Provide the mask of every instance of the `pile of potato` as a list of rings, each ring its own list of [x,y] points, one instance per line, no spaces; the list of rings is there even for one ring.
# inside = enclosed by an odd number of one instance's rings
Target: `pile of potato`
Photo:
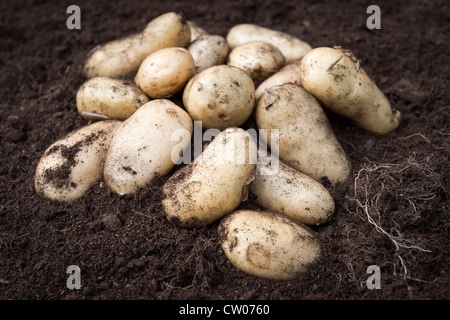
[[[57,201],[73,201],[84,195],[94,183],[102,179],[111,191],[121,196],[131,196],[151,184],[156,175],[163,176],[173,172],[164,185],[162,205],[167,218],[181,227],[196,228],[208,225],[220,219],[218,230],[223,251],[234,266],[251,275],[269,279],[293,279],[319,260],[322,246],[310,226],[325,224],[332,218],[336,203],[325,185],[341,183],[350,177],[352,166],[334,133],[324,111],[324,107],[347,118],[357,126],[376,134],[386,134],[399,127],[400,115],[364,71],[350,51],[337,47],[314,48],[292,35],[249,24],[241,24],[230,29],[226,37],[210,34],[191,21],[184,21],[178,14],[170,12],[153,19],[142,32],[100,46],[90,54],[83,69],[87,79],[76,94],[76,106],[82,117],[93,122],[52,144],[44,153],[36,169],[35,188],[39,195]],[[202,129],[219,129],[219,133],[190,164],[174,170],[190,143],[195,121],[202,121]],[[263,152],[253,137],[240,127],[253,115],[261,136],[273,153]],[[247,200],[248,192],[253,192],[262,211],[236,210],[241,202]],[[179,106],[168,98],[181,92],[183,105]],[[124,81],[122,76],[132,74],[135,82]],[[173,139],[174,133],[180,133],[182,139]],[[274,162],[278,164],[275,170],[270,170]]]

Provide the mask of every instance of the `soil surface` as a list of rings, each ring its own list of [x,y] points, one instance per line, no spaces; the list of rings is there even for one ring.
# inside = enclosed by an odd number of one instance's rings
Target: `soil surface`
[[[381,30],[369,30],[366,26],[368,1],[331,2],[309,1],[158,1],[118,0],[74,1],[81,8],[81,30],[69,30],[66,26],[68,3],[61,1],[0,1],[0,138],[0,299],[265,299],[269,300],[334,299],[449,299],[449,207],[450,173],[448,162],[450,155],[449,89],[450,61],[450,4],[446,1],[377,1],[381,11]],[[37,195],[33,185],[34,173],[40,157],[53,142],[88,123],[76,111],[75,94],[85,80],[82,68],[88,54],[95,46],[142,30],[151,19],[169,11],[182,12],[185,18],[196,22],[211,33],[224,36],[231,27],[240,23],[253,23],[294,34],[314,47],[339,45],[352,51],[395,108],[402,112],[403,120],[397,131],[385,136],[378,136],[357,128],[344,118],[327,112],[334,131],[353,164],[352,177],[336,187],[328,187],[336,202],[335,215],[329,223],[312,229],[322,242],[324,249],[322,260],[308,272],[293,281],[281,282],[265,280],[246,275],[232,266],[218,244],[217,222],[199,229],[182,229],[167,221],[161,208],[162,184],[177,168],[131,198],[121,198],[109,191],[102,181],[95,184],[82,198],[67,204],[50,201]],[[71,264],[81,269],[81,289],[69,290],[66,285]],[[370,266],[379,266],[381,289],[368,289],[372,274]],[[259,209],[250,193],[249,199],[238,207]],[[255,127],[251,118],[243,127]],[[178,95],[172,99],[180,104]]]

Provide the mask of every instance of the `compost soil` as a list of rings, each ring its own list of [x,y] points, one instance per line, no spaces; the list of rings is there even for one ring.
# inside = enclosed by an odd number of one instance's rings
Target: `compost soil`
[[[253,299],[276,300],[349,299],[449,299],[449,172],[448,161],[450,153],[449,100],[450,7],[448,1],[377,1],[381,11],[381,29],[367,29],[368,1],[204,1],[170,1],[104,0],[74,1],[0,1],[0,136],[0,299]],[[57,203],[38,196],[33,187],[34,173],[40,157],[53,142],[87,123],[76,111],[75,94],[85,80],[82,69],[88,53],[98,45],[142,30],[151,19],[170,11],[182,13],[185,18],[196,22],[210,33],[224,36],[231,27],[240,23],[252,23],[290,33],[308,42],[314,47],[339,45],[352,51],[395,108],[402,112],[402,123],[396,131],[384,136],[378,136],[357,128],[347,120],[327,111],[332,127],[353,165],[352,175],[347,182],[334,187],[327,186],[336,201],[336,210],[332,220],[326,225],[311,228],[324,245],[322,260],[296,280],[279,282],[260,279],[244,274],[229,263],[218,242],[217,222],[199,229],[183,229],[166,220],[161,207],[161,186],[179,167],[130,198],[122,198],[110,192],[101,180],[81,198],[70,203]],[[81,29],[69,30],[66,25],[68,4],[77,4],[81,10]],[[72,265],[79,266],[81,273],[81,289],[69,289],[67,268]],[[260,209],[251,195],[239,208]],[[255,128],[252,117],[243,127]],[[373,288],[378,273],[380,288]],[[178,95],[171,98],[181,106]]]

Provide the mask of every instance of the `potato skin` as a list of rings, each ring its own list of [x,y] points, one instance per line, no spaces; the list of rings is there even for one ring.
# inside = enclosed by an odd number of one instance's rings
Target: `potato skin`
[[[194,121],[201,121],[204,129],[216,128],[220,130],[223,130],[229,127],[239,127],[250,117],[255,105],[254,84],[250,76],[243,70],[235,67],[224,65],[217,65],[209,68],[198,74],[191,79],[186,86],[183,93],[183,103],[186,109]]]
[[[333,185],[347,180],[351,172],[351,163],[341,146],[334,133],[327,117],[319,103],[311,94],[297,84],[289,83],[278,86],[272,87],[263,94],[256,107],[255,116],[256,122],[259,129],[279,129],[279,157],[290,165],[306,174],[323,183],[329,183]],[[264,132],[261,136],[268,144],[272,149],[270,130],[266,136]]]
[[[138,108],[149,101],[148,97],[143,91],[133,84],[127,81],[106,77],[95,77],[85,82],[78,91],[76,97],[76,103],[78,112],[87,120],[97,120],[103,116],[108,119],[117,120],[125,120],[131,116]]]
[[[250,134],[240,128],[228,128],[220,133],[205,149],[201,155],[192,163],[176,172],[163,186],[163,190],[165,197],[162,202],[164,211],[168,220],[173,222],[182,227],[189,228],[197,228],[205,226],[215,221],[235,209],[246,197],[248,190],[248,184],[256,165],[256,144]]]
[[[351,121],[357,126],[370,132],[381,135],[388,134],[394,130],[399,126],[401,119],[400,111],[393,110],[387,98],[379,89],[362,68],[358,68],[350,56],[341,50],[332,48],[322,47],[311,50],[302,60],[301,67],[302,84],[304,88],[310,92],[328,109],[345,117]]]
[[[190,32],[191,36],[190,41],[191,43],[197,39],[199,37],[203,35],[208,35],[208,33],[205,29],[201,27],[194,21],[187,20],[186,22],[190,28]]]
[[[227,41],[232,49],[239,45],[253,41],[267,41],[279,48],[285,57],[287,63],[288,63],[301,58],[312,48],[309,44],[292,35],[279,31],[274,30],[251,24],[239,24],[230,29],[226,37]]]
[[[142,32],[131,35],[127,37],[109,42],[95,49],[86,60],[84,68],[84,72],[87,78],[97,77],[101,76],[116,77],[121,75],[132,74],[137,72],[142,61],[150,54],[158,50],[169,47],[186,47],[190,42],[190,27],[179,15],[173,12],[169,12],[155,18],[151,21]]]
[[[149,55],[142,63],[135,78],[136,84],[151,98],[166,98],[171,96],[182,90],[188,81],[195,73],[195,66],[193,58],[187,49],[179,47],[172,47],[159,50]]]
[[[226,62],[230,49],[228,44],[223,36],[217,35],[201,35],[193,42],[189,45],[188,50],[191,54],[194,60],[195,64],[196,73],[199,73],[204,70],[210,67],[217,65],[223,64]]]
[[[121,123],[120,121],[107,120],[94,123],[78,129],[52,144],[43,154],[37,166],[35,175],[34,184],[37,194],[44,197],[55,201],[66,202],[70,202],[82,197],[92,185],[103,177],[103,166],[107,152],[113,133]]]
[[[282,214],[265,211],[239,210],[228,215],[221,220],[218,230],[219,237],[222,248],[226,256],[235,267],[252,276],[273,280],[292,280],[309,270],[311,266],[319,262],[322,250],[320,242],[311,230]]]
[[[187,130],[191,135],[193,131],[193,121],[184,110],[171,101],[164,99],[157,99],[149,102],[138,109],[132,116],[122,123],[113,136],[106,158],[104,169],[104,176],[107,186],[114,192],[120,195],[131,196],[152,182],[156,175],[165,176],[175,165],[172,159],[172,149],[180,143],[172,140],[172,133],[178,129]],[[182,141],[187,146],[190,140],[186,142]]]

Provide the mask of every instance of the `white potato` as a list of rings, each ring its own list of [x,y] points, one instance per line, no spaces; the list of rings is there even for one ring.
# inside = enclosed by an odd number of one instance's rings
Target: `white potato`
[[[328,109],[347,118],[359,127],[373,133],[383,135],[391,132],[399,126],[401,119],[401,112],[393,109],[387,98],[359,65],[359,62],[349,50],[321,47],[311,51],[303,58],[301,63],[302,83],[303,87],[310,92]]]
[[[235,209],[247,196],[249,182],[256,165],[257,158],[255,142],[250,134],[240,128],[228,128],[220,133],[205,149],[201,155],[192,163],[178,171],[165,183],[163,190],[165,197],[162,202],[167,219],[183,227],[201,227],[209,224]]]
[[[171,96],[182,90],[188,81],[195,73],[195,66],[193,58],[187,49],[179,47],[171,47],[156,51],[149,55],[142,63],[135,78],[136,84],[151,98],[166,98]]]
[[[103,166],[112,135],[121,122],[112,120],[108,120],[94,123],[78,129],[52,144],[43,154],[37,166],[35,176],[34,184],[36,192],[40,195],[55,201],[68,202],[75,200],[83,196],[92,185],[103,177]]]
[[[152,182],[156,175],[164,176],[174,167],[176,160],[171,150],[182,143],[184,148],[189,145],[190,138],[180,141],[172,141],[172,134],[178,129],[183,130],[190,135],[193,131],[193,124],[191,119],[185,111],[174,103],[165,99],[153,100],[142,106],[116,130],[106,157],[104,172],[105,182],[112,191],[120,195],[132,195]]]
[[[277,47],[270,43],[265,41],[252,41],[237,46],[230,51],[228,58],[228,65],[234,66],[242,69],[248,73],[255,81],[259,82],[263,81],[283,67],[285,64],[285,58],[281,51]]]
[[[217,35],[201,35],[193,42],[189,45],[188,50],[191,54],[194,60],[195,64],[196,74],[210,67],[217,65],[223,64],[226,62],[230,49],[228,44],[223,36]]]
[[[88,80],[81,86],[76,95],[76,101],[77,109],[81,116],[88,120],[108,119],[119,120],[125,120],[131,116],[140,106],[148,102],[150,100],[143,91],[133,84],[127,81],[106,77],[96,77]]]
[[[235,267],[250,275],[271,280],[293,280],[309,270],[312,266],[320,261],[321,253],[321,244],[317,237],[305,226],[282,214],[263,211],[239,210],[228,215],[221,220],[218,231],[222,248],[226,256]]]
[[[235,67],[224,65],[217,65],[209,68],[198,74],[191,79],[186,86],[183,93],[183,103],[186,109],[194,121],[202,121],[202,125],[204,129],[216,128],[220,130],[223,130],[229,127],[239,127],[250,117],[255,105],[254,85],[250,76],[243,70]]]
[[[255,113],[255,117],[258,128],[263,129],[269,129],[266,134],[264,130],[260,136],[266,140],[269,146],[273,148],[272,144],[277,142],[271,139],[271,129],[279,129],[279,157],[297,169],[319,181],[334,184],[347,180],[351,172],[351,163],[335,135],[327,117],[319,102],[309,93],[298,84],[288,83],[272,87],[265,92],[258,102]]]
[[[242,44],[253,41],[266,41],[276,46],[283,54],[287,64],[295,60],[302,58],[312,47],[307,43],[294,36],[284,32],[278,31],[252,24],[239,24],[230,29],[226,37],[227,41],[232,49]]]
[[[199,37],[203,35],[207,35],[208,33],[205,29],[199,26],[196,22],[187,20],[186,22],[190,28],[191,34],[190,42],[192,42],[196,40]]]

